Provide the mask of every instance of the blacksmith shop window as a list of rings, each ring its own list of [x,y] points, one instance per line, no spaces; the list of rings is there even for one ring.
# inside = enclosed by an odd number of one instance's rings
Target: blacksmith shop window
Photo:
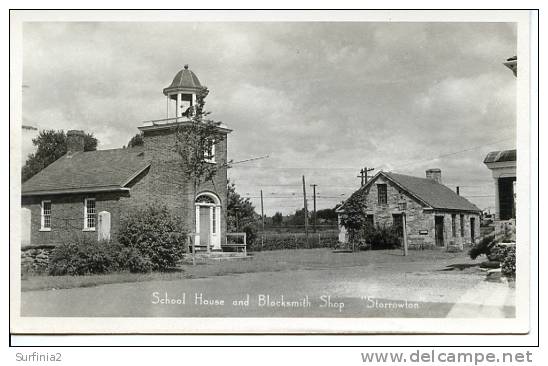
[[[370,214],[369,213],[366,217],[366,223],[367,227],[372,228],[374,227],[374,215]]]
[[[43,200],[41,206],[41,230],[46,231],[50,231],[51,229],[51,201],[47,200]]]
[[[84,229],[87,230],[95,230],[96,226],[97,217],[96,208],[96,202],[95,198],[86,198],[84,204]]]
[[[464,220],[464,216],[462,213],[460,216],[460,232],[461,237],[464,237],[465,227]]]
[[[451,218],[452,232],[452,236],[455,237],[456,237],[456,215],[452,213]]]
[[[385,184],[379,184],[377,185],[378,195],[378,204],[381,205],[386,205],[387,203],[387,185]]]

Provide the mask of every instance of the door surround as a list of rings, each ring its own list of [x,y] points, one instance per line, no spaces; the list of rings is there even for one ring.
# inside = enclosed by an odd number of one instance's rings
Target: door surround
[[[195,243],[202,244],[200,240],[200,208],[206,207],[209,208],[210,231],[209,236],[211,239],[210,245],[212,250],[221,250],[221,202],[218,196],[212,192],[205,191],[198,193],[195,199],[195,228],[196,232],[195,237]]]

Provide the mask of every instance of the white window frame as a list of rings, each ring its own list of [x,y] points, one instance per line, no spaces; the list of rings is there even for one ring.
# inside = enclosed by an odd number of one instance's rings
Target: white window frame
[[[97,226],[97,218],[98,218],[97,214],[97,210],[96,199],[94,198],[85,198],[84,201],[84,226],[83,231],[95,231]],[[95,203],[95,226],[93,227],[88,227],[88,202],[90,201],[94,201]]]
[[[207,158],[206,156],[208,156],[208,151],[204,151],[204,161],[208,163],[216,163],[215,156],[215,149],[216,143],[214,139],[211,146],[211,158]]]
[[[51,231],[51,213],[52,207],[51,200],[42,200],[41,203],[41,224],[40,231]],[[45,227],[44,225],[45,221],[44,206],[45,203],[49,203],[50,205],[50,211],[49,215],[50,221],[50,225],[49,227]]]

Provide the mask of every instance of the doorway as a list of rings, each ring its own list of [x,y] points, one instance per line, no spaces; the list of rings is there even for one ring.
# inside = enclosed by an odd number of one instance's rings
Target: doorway
[[[439,247],[444,247],[444,216],[435,216],[435,238],[436,246]]]
[[[475,242],[475,218],[470,218],[470,231],[471,241],[473,245]]]
[[[215,250],[221,250],[221,240],[220,235],[221,225],[220,221],[221,213],[221,207],[219,198],[214,194],[210,192],[199,193],[195,201],[196,213],[196,227],[195,244],[201,246]]]

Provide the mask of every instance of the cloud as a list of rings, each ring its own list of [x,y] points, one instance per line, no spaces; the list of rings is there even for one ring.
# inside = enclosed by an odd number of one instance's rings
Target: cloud
[[[40,128],[68,129],[77,128],[92,132],[100,139],[100,148],[116,148],[126,144],[142,121],[165,117],[165,100],[162,91],[186,62],[210,90],[207,105],[213,116],[234,130],[229,136],[229,157],[237,160],[269,154],[271,158],[233,167],[229,173],[240,191],[255,197],[262,190],[280,195],[297,193],[303,175],[329,198],[319,200],[319,208],[332,206],[359,185],[357,174],[363,165],[422,176],[425,169],[434,165],[442,169],[445,182],[450,185],[475,186],[475,196],[493,194],[489,170],[481,163],[487,151],[514,147],[516,108],[515,78],[502,64],[504,59],[516,53],[516,25],[509,23],[392,23],[329,22],[299,23],[269,22],[215,23],[89,23],[28,23],[24,25],[23,80],[29,87],[24,92],[23,117]],[[289,212],[302,205],[302,197],[286,200],[270,198],[267,212]],[[481,207],[491,206],[490,198],[479,197],[471,199]],[[436,159],[432,158],[472,147],[476,149]]]

